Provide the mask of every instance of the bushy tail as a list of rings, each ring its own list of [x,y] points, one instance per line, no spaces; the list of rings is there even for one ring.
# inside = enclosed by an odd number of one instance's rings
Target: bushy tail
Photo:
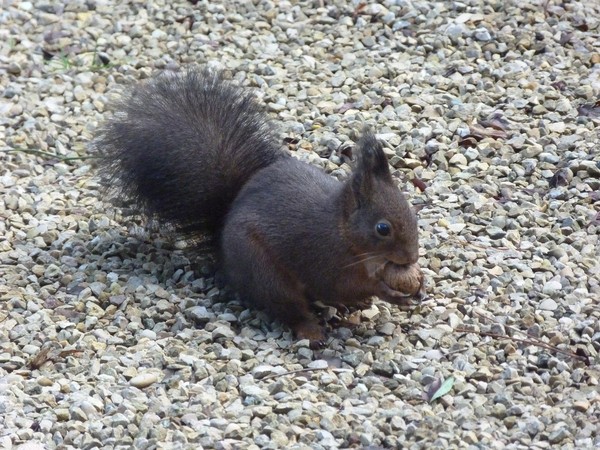
[[[180,231],[191,234],[217,234],[228,210],[240,190],[252,175],[285,155],[277,143],[276,131],[251,93],[225,80],[219,72],[203,69],[177,73],[166,73],[138,86],[116,105],[114,115],[100,130],[93,144],[102,156],[102,170],[105,180],[120,193],[130,198],[145,215],[173,225]]]

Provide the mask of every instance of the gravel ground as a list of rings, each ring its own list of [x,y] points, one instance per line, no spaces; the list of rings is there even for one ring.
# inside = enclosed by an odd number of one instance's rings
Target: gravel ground
[[[599,263],[600,197],[600,5],[597,1],[536,0],[392,1],[360,3],[356,1],[157,1],[75,0],[69,2],[0,0],[0,448],[329,449],[339,448],[600,449],[600,267]],[[253,88],[281,123],[282,138],[298,155],[335,173],[347,170],[339,155],[364,122],[375,127],[420,214],[422,264],[428,279],[428,297],[415,311],[403,311],[376,300],[370,308],[352,316],[354,328],[335,327],[326,348],[314,351],[264,314],[224,300],[206,264],[193,265],[176,237],[144,227],[144,220],[108,203],[95,175],[87,146],[113,95],[124,86],[162,69],[173,70],[193,62],[226,68],[238,81]],[[431,397],[444,379],[451,389],[437,399]]]

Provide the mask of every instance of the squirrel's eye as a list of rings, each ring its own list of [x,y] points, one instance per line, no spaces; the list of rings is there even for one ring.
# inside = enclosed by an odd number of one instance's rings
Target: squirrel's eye
[[[376,233],[380,236],[382,237],[386,237],[390,235],[391,233],[391,225],[389,222],[385,221],[381,221],[376,224],[375,229]]]

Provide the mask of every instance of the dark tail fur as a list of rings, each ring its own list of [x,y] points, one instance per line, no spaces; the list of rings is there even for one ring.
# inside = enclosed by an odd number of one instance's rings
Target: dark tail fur
[[[137,87],[116,105],[114,116],[104,124],[93,144],[102,154],[102,172],[106,181],[135,202],[141,212],[162,222],[174,225],[179,231],[190,234],[217,234],[229,208],[239,191],[252,175],[286,154],[278,147],[274,128],[251,93],[223,79],[220,73],[204,69],[178,73],[165,73]]]

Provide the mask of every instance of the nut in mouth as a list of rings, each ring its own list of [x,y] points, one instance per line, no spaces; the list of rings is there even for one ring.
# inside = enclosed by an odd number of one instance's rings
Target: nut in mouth
[[[383,267],[378,275],[382,282],[391,292],[385,292],[395,298],[409,297],[416,296],[423,289],[424,277],[420,267],[417,263],[406,265],[399,265],[389,261]]]

